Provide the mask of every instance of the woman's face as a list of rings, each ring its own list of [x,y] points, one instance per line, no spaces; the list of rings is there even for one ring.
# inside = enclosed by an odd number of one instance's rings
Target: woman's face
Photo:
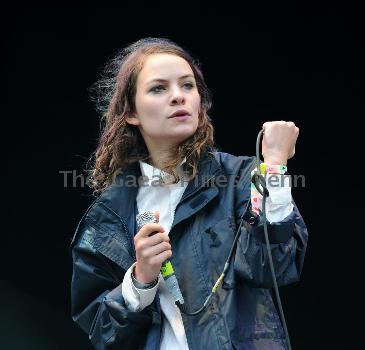
[[[201,100],[197,88],[193,72],[189,64],[181,57],[170,54],[161,53],[148,56],[138,76],[137,81],[135,101],[135,107],[136,111],[135,115],[127,118],[128,123],[138,126],[148,148],[150,153],[161,151],[167,151],[178,144],[182,142],[195,133],[198,126],[198,117]],[[173,117],[173,113],[181,111],[180,116]]]

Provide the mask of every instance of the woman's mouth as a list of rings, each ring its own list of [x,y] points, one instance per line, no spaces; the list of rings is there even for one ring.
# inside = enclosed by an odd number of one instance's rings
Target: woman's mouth
[[[170,116],[169,118],[178,118],[183,119],[184,116],[185,118],[190,116],[190,113],[187,111],[183,109],[176,111],[171,115]]]
[[[179,115],[172,117],[171,118],[175,120],[182,121],[183,121],[189,118],[191,116],[188,114],[184,114],[186,115]]]

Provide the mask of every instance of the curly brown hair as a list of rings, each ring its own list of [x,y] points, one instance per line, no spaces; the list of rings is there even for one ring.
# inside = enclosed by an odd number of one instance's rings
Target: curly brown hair
[[[167,53],[181,57],[188,62],[194,74],[201,102],[198,127],[195,133],[172,150],[172,157],[162,170],[170,173],[173,177],[173,183],[178,183],[179,177],[176,167],[186,158],[184,169],[188,180],[193,179],[198,171],[199,158],[206,152],[211,152],[215,150],[214,141],[214,130],[208,112],[212,104],[212,96],[204,80],[199,61],[195,59],[184,49],[169,39],[163,38],[145,38],[137,41],[118,52],[104,67],[97,82],[93,84],[90,90],[97,109],[101,114],[101,131],[98,146],[87,162],[86,170],[90,176],[89,186],[93,189],[93,195],[98,195],[114,182],[116,175],[125,170],[132,164],[140,160],[146,161],[150,159],[146,145],[138,127],[127,123],[125,118],[135,112],[135,99],[137,78],[147,57],[152,54],[159,53]]]

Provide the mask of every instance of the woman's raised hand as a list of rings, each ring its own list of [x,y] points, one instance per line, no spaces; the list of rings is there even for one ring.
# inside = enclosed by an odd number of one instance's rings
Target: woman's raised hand
[[[277,121],[270,122],[266,122],[263,124],[264,134],[262,142],[262,153],[265,163],[275,165],[281,164],[286,165],[288,159],[292,158],[295,153],[295,146],[299,133],[299,129],[293,122]]]

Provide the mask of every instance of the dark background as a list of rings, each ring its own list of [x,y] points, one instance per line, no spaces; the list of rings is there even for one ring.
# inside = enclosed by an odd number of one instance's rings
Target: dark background
[[[216,140],[220,150],[237,155],[253,155],[257,133],[265,120],[293,120],[300,129],[295,156],[288,164],[291,174],[305,174],[305,188],[293,188],[293,196],[308,226],[310,237],[304,269],[300,282],[280,289],[294,349],[336,349],[362,347],[358,342],[361,321],[359,283],[363,280],[361,242],[364,205],[360,195],[363,146],[362,120],[364,116],[364,14],[354,3],[321,2],[312,5],[291,1],[268,5],[262,2],[234,5],[221,3],[218,7],[180,2],[110,6],[74,5],[33,6],[8,5],[6,12],[6,27],[2,55],[3,96],[2,121],[2,212],[4,216],[1,236],[0,313],[0,349],[91,349],[87,338],[71,320],[69,290],[71,275],[71,263],[68,246],[79,219],[92,199],[89,189],[78,181],[74,188],[70,176],[68,186],[64,188],[62,171],[74,171],[80,175],[86,159],[95,148],[98,136],[99,119],[88,98],[87,89],[95,80],[98,69],[117,49],[145,36],[161,36],[170,38],[189,50],[201,60],[206,80],[214,96],[214,105],[210,113],[216,130]]]

